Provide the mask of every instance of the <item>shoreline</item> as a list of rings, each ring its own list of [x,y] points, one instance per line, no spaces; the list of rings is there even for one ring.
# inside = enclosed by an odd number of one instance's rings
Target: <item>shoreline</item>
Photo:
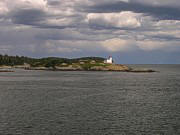
[[[23,70],[38,71],[51,71],[55,72],[62,71],[66,72],[70,71],[73,72],[71,71],[77,72],[75,71],[84,72],[82,71],[91,72],[120,72],[135,73],[150,73],[157,72],[159,71],[149,70],[150,69],[144,70],[120,70],[122,71],[114,70],[66,70],[52,69],[23,69]],[[8,71],[10,70],[0,70],[0,74],[1,73],[16,72],[12,70]]]
[[[32,70],[37,71],[55,71],[53,72],[61,71],[66,71],[64,72],[73,71],[75,72],[76,71],[82,72],[80,71],[84,72],[82,71],[91,72],[120,72],[135,73],[148,73],[159,72],[154,70],[148,69],[137,69],[123,70],[85,70],[75,69],[77,70],[73,69],[62,69],[64,70],[60,69],[23,69],[26,70],[30,70],[34,71]]]
[[[89,67],[84,68],[85,64],[83,64],[76,67],[71,66],[73,65],[64,66],[66,67],[61,66],[51,67],[42,67],[44,66],[39,67],[25,66],[21,65],[17,66],[13,66],[9,67],[11,66],[5,67],[7,66],[1,67],[0,68],[0,72],[16,72],[14,71],[13,70],[13,69],[17,69],[30,70],[49,71],[86,71],[90,72],[94,71],[99,72],[121,72],[138,73],[149,73],[158,72],[156,71],[151,69],[141,68],[133,68],[125,65],[119,64],[111,64],[104,66],[100,66],[102,65],[98,66],[92,65]]]
[[[0,70],[1,73],[6,72],[15,72],[12,70]]]

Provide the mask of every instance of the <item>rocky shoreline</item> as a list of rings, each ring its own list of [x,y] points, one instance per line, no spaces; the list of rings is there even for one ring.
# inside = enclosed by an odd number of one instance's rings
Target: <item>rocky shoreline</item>
[[[0,70],[0,72],[15,72],[12,70]]]
[[[105,72],[125,72],[140,73],[147,73],[158,72],[150,69],[134,69],[120,70],[114,70],[110,69],[108,70],[94,69],[87,70],[81,69],[55,69],[43,68],[45,69],[39,68],[27,68],[23,70],[32,70],[47,71],[90,71]],[[15,72],[13,69],[15,68],[12,68],[12,70],[0,70],[0,72]]]
[[[41,66],[32,66],[29,64],[20,65],[12,66],[0,66],[0,72],[15,72],[12,70],[16,69],[33,70],[51,71],[99,71],[120,72],[125,72],[142,73],[149,73],[156,72],[156,71],[149,69],[145,69],[139,68],[141,69],[132,68],[128,66],[120,64],[108,64],[100,62],[99,63],[95,61],[81,61],[77,63],[66,64],[68,63],[63,63],[60,65],[53,66],[49,67]]]
[[[118,64],[112,64],[110,65],[105,67],[103,66],[95,66],[88,69],[84,69],[80,67],[71,67],[73,66],[65,67],[57,67],[53,68],[41,67],[27,67],[23,69],[27,70],[37,70],[52,71],[102,71],[106,72],[104,71],[115,72],[126,72],[141,73],[149,73],[156,72],[156,71],[149,69],[133,69],[127,66]]]

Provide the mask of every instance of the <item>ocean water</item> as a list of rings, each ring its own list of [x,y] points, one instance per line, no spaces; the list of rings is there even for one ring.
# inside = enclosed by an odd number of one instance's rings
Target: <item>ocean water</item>
[[[10,73],[0,73],[0,135],[180,135],[180,65],[130,65],[133,67],[144,67],[160,71],[155,73],[134,73],[112,72],[74,72],[32,71],[16,70],[16,72]]]

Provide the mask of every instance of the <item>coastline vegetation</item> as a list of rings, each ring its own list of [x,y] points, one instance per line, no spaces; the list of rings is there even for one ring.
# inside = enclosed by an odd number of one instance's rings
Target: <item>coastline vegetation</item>
[[[32,67],[44,67],[48,68],[63,67],[67,67],[71,66],[75,68],[75,67],[80,66],[84,69],[89,69],[93,66],[104,66],[106,65],[102,62],[106,59],[99,57],[86,57],[70,59],[64,58],[53,57],[41,58],[33,58],[22,56],[16,56],[0,55],[0,66],[15,66],[24,65],[25,63],[30,65]]]

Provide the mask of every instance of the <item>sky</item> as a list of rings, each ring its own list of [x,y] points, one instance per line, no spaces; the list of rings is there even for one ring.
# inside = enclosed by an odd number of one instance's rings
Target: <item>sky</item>
[[[180,0],[0,0],[0,54],[16,55],[34,57],[63,57],[72,58],[88,56],[94,56],[107,57],[111,54],[117,63],[130,64],[180,64]]]

